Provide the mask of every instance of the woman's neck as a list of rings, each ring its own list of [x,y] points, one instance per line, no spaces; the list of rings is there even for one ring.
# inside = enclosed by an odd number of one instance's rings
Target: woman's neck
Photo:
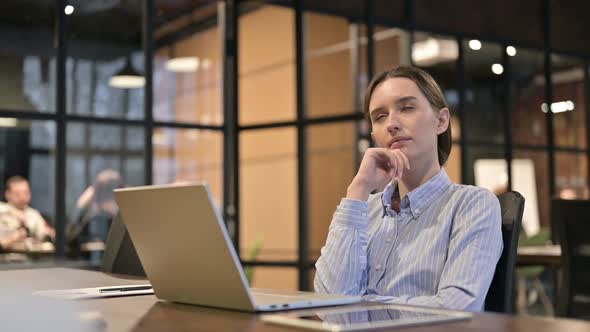
[[[402,199],[411,191],[417,188],[428,181],[440,171],[441,167],[438,162],[438,159],[433,161],[425,162],[415,162],[411,163],[411,170],[405,170],[402,177],[398,182],[399,193],[400,195],[400,199]]]

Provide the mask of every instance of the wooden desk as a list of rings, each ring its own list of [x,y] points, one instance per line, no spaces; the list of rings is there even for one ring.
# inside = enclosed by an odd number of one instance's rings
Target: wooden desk
[[[561,247],[558,245],[544,245],[542,246],[529,246],[519,247],[517,253],[517,266],[535,265],[556,266],[561,266]]]
[[[298,331],[291,328],[265,324],[260,321],[258,315],[254,314],[170,303],[157,300],[153,295],[77,301],[76,306],[82,310],[97,310],[105,317],[108,331],[259,331],[293,332]],[[539,332],[552,331],[585,332],[590,331],[590,323],[581,321],[523,316],[515,316],[483,313],[474,315],[473,319],[469,321],[392,330],[396,331],[423,332],[448,331],[498,331]],[[25,287],[31,291],[36,290],[103,286],[141,283],[146,281],[138,279],[121,279],[98,272],[69,269],[38,269],[0,272],[0,283],[4,287]]]

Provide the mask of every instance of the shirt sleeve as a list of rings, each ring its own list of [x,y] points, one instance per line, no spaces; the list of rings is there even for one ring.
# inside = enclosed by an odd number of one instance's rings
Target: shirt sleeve
[[[486,190],[480,190],[474,194],[470,193],[458,210],[453,222],[450,238],[447,260],[444,267],[436,294],[432,296],[406,296],[402,297],[372,296],[364,298],[367,300],[403,304],[473,311],[483,311],[485,299],[495,271],[496,265],[502,253],[503,245],[501,227],[501,212],[499,202],[493,194]]]
[[[316,264],[316,272],[314,282],[315,292],[352,295],[364,295],[367,285],[367,251],[368,237],[367,233],[368,223],[368,203],[363,201],[343,198],[333,216],[325,246],[321,250],[321,255]]]
[[[26,213],[26,217],[25,224],[30,231],[32,236],[41,241],[45,237],[49,235],[45,221],[41,214],[36,210],[29,208]]]

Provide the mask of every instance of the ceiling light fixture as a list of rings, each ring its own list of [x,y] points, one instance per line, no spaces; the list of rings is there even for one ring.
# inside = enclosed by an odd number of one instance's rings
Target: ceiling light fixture
[[[511,56],[515,56],[517,52],[515,47],[513,46],[508,46],[507,45],[506,50],[507,55]]]
[[[109,85],[115,88],[142,88],[145,84],[145,78],[141,74],[134,70],[130,63],[129,59],[127,59],[123,68],[118,72],[110,78]]]
[[[479,40],[475,39],[473,39],[468,42],[469,47],[473,50],[480,50],[482,46],[482,44]]]
[[[503,73],[504,69],[502,65],[497,63],[496,63],[491,66],[491,68],[492,72],[497,75],[501,75]]]
[[[552,103],[550,107],[552,113],[560,113],[568,111],[573,111],[575,108],[575,104],[570,100],[566,101],[563,101]],[[548,108],[546,103],[541,104],[541,109],[544,113],[548,113]]]
[[[172,58],[168,60],[165,65],[166,69],[173,72],[195,72],[199,69],[200,61],[198,57],[180,57],[176,58]]]

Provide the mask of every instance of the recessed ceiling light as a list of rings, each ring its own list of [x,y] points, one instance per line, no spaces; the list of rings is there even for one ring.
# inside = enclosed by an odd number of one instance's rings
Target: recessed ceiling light
[[[517,52],[515,47],[513,46],[508,46],[507,45],[506,50],[507,55],[511,56],[515,56]]]
[[[491,68],[492,72],[497,75],[501,75],[503,73],[504,69],[502,65],[497,63],[496,63],[491,66]]]
[[[475,39],[473,39],[468,42],[469,47],[473,50],[480,50],[482,46],[482,44],[479,40]]]

